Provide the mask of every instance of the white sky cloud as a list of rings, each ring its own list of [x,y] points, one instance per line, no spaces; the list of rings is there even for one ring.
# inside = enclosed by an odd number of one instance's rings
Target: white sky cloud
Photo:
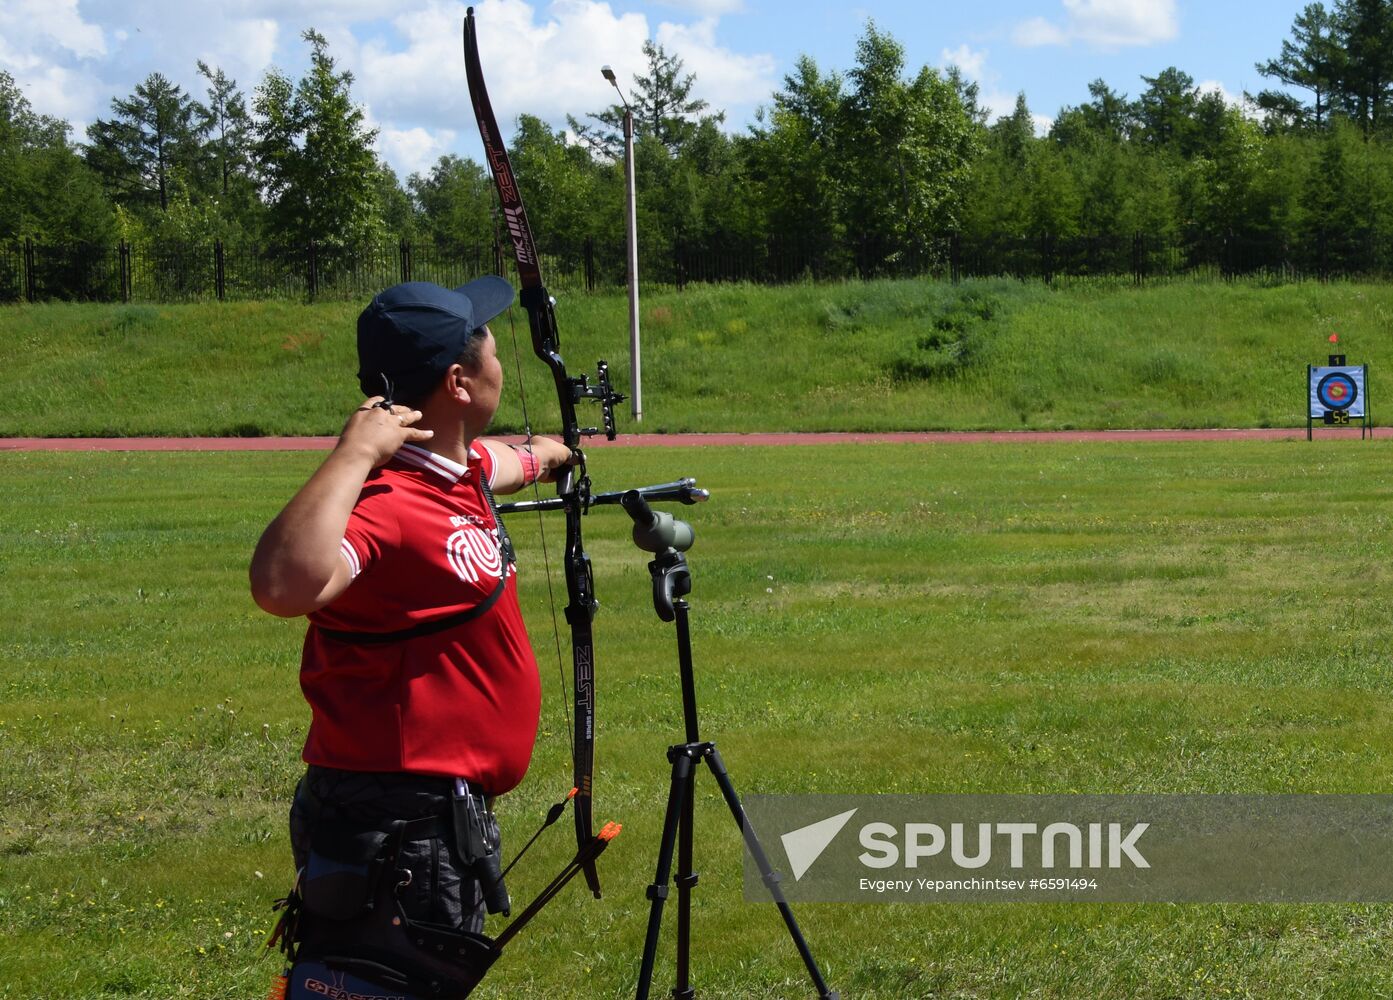
[[[734,13],[744,9],[743,0],[658,0],[658,5],[690,12],[705,17]]]
[[[105,54],[106,46],[101,28],[84,20],[75,0],[9,0],[0,10],[0,34],[12,48],[32,47],[39,48],[56,47],[80,58],[93,58]]]
[[[547,19],[539,19],[532,6],[519,0],[488,0],[478,11],[491,19],[479,22],[481,58],[497,115],[503,130],[523,110],[559,125],[568,113],[582,118],[586,111],[603,109],[615,101],[612,89],[600,74],[600,66],[610,64],[625,85],[642,66],[641,48],[650,31],[646,18],[638,14],[616,15],[606,3],[566,0],[551,5]]]
[[[6,0],[0,7],[0,65],[12,66],[19,70],[45,70],[56,59],[74,58],[89,59],[100,57],[108,51],[101,27],[84,20],[77,7],[77,0]]]
[[[326,24],[370,21],[384,16],[384,5],[378,0],[241,0],[233,4],[242,16],[266,18],[282,21],[294,26],[314,26],[320,30]],[[158,0],[164,4],[170,0]]]
[[[35,111],[68,121],[73,129],[71,138],[77,141],[84,140],[86,127],[97,116],[93,112],[105,113],[111,97],[100,85],[86,76],[55,65],[46,65],[36,72],[26,74],[20,86]]]
[[[1067,45],[1075,41],[1103,49],[1150,45],[1173,39],[1179,34],[1176,0],[1062,0],[1063,20],[1061,24],[1039,16],[1020,23],[1013,32],[1013,41],[1022,46]]]
[[[940,64],[946,67],[952,65],[957,66],[966,78],[980,83],[987,55],[987,50],[973,50],[968,44],[963,44],[954,49],[943,49],[940,54]]]
[[[215,46],[212,39],[205,38],[197,56],[211,66],[221,66],[229,75],[239,79],[239,84],[249,87],[273,61],[281,33],[279,24],[274,20],[262,17],[228,21],[221,26]]]
[[[1234,106],[1242,106],[1243,99],[1241,94],[1236,94],[1228,89],[1222,82],[1214,80],[1205,80],[1196,85],[1200,93],[1218,93],[1227,105]]]
[[[1024,47],[1033,47],[1068,44],[1069,36],[1067,32],[1044,18],[1037,16],[1017,25],[1013,33],[1013,41],[1018,45]]]
[[[37,111],[73,121],[78,140],[86,123],[109,114],[112,97],[125,97],[152,72],[160,72],[201,100],[207,85],[196,73],[197,59],[225,70],[249,99],[269,68],[274,66],[298,80],[308,64],[308,47],[299,36],[310,26],[325,35],[337,67],[354,73],[353,94],[381,130],[379,149],[401,175],[420,169],[476,134],[463,71],[461,27],[467,4],[458,0],[403,0],[386,8],[377,0],[240,0],[218,5],[192,0],[80,0],[28,0],[0,0],[0,68],[13,74]],[[562,128],[567,113],[580,117],[613,104],[616,96],[598,70],[611,64],[626,92],[646,67],[641,45],[650,36],[683,60],[685,72],[697,74],[695,94],[716,109],[731,109],[733,129],[776,87],[775,62],[771,55],[740,53],[720,40],[720,16],[740,10],[742,0],[673,0],[641,12],[619,13],[603,0],[477,0],[481,54],[495,112],[506,135],[522,111]]]
[[[692,96],[704,98],[718,109],[733,104],[749,102],[754,94],[756,100],[764,100],[776,87],[775,60],[767,54],[740,55],[720,45],[716,39],[716,18],[706,18],[690,25],[666,23],[659,26],[655,39],[668,53],[677,55],[683,60],[684,72],[696,74],[696,86]]]
[[[403,185],[411,173],[427,174],[430,168],[441,156],[450,151],[456,136],[453,130],[430,131],[420,127],[404,130],[383,127],[380,131],[377,144],[380,153],[393,167]]]

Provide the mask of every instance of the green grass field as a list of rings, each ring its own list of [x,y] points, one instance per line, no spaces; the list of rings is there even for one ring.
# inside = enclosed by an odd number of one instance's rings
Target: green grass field
[[[695,645],[705,734],[718,740],[742,792],[1384,792],[1393,786],[1393,612],[1389,606],[1392,478],[1387,443],[1073,444],[607,451],[591,460],[598,489],[696,474],[715,495],[692,511]],[[0,541],[0,595],[8,617],[0,676],[0,998],[261,997],[278,965],[260,949],[290,876],[283,822],[307,717],[294,679],[302,625],[262,616],[246,596],[245,567],[256,534],[317,460],[308,454],[6,454],[0,455],[8,519]],[[798,914],[831,981],[847,997],[1385,997],[1393,993],[1393,907],[1342,905],[803,905]],[[651,612],[648,575],[618,510],[591,514],[586,528],[600,593],[598,818],[622,820],[626,831],[602,859],[604,901],[572,887],[512,947],[478,995],[487,998],[632,994],[668,775],[663,749],[681,736],[671,632]],[[741,901],[741,845],[711,785],[701,789],[695,956],[700,996],[767,998],[811,995],[774,910]],[[541,655],[547,705],[532,774],[500,809],[514,845],[570,779],[535,520],[512,521],[524,564],[524,609]],[[559,828],[512,887],[524,899],[566,855],[571,834]],[[655,993],[670,988],[671,955],[664,951]],[[548,524],[553,561],[562,526]]]
[[[1393,370],[1393,343],[1386,335],[1393,312],[1393,286],[1313,283],[1267,287],[1249,283],[1126,284],[1077,282],[1050,288],[1003,279],[951,284],[911,281],[782,286],[698,286],[646,295],[642,312],[645,432],[1298,426],[1304,423],[1305,365],[1324,362],[1333,331],[1351,362],[1370,364],[1370,397],[1377,418],[1384,372]],[[359,304],[239,303],[151,306],[58,304],[0,309],[0,394],[14,402],[0,413],[0,436],[336,434],[357,398],[354,324]],[[577,294],[558,303],[563,355],[576,373],[607,357],[617,385],[628,385],[627,303],[622,296]],[[494,323],[510,384],[496,429],[521,430],[512,344],[516,332],[533,425],[542,430],[556,425],[554,395],[546,370],[531,353],[525,313],[518,310]]]

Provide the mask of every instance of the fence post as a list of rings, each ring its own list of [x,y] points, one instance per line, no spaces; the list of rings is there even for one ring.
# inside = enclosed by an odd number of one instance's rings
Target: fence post
[[[503,275],[503,264],[502,247],[499,241],[495,240],[492,245],[493,263],[494,261],[493,273],[499,275]]]
[[[25,275],[25,292],[27,301],[31,303],[36,302],[35,256],[32,238],[26,237],[24,243],[23,256]]]
[[[118,244],[118,263],[120,294],[121,302],[126,303],[131,302],[131,286],[132,282],[131,269],[131,257],[130,246],[123,238]]]
[[[1132,242],[1132,267],[1134,282],[1138,286],[1143,283],[1143,243],[1140,231],[1134,231]]]
[[[1043,279],[1046,284],[1052,284],[1053,276],[1053,268],[1051,239],[1049,233],[1045,231],[1041,238],[1041,248]]]
[[[403,237],[399,242],[400,274],[400,279],[402,283],[411,282],[411,268],[410,245]]]
[[[215,240],[214,253],[215,281],[215,293],[218,301],[224,301],[226,293],[225,282],[225,249],[222,239]]]
[[[949,247],[950,269],[951,282],[956,285],[961,281],[961,233],[954,232],[950,234]]]
[[[309,299],[313,300],[317,293],[317,286],[318,280],[316,243],[312,238],[307,245],[307,290]]]
[[[584,245],[584,263],[585,283],[587,292],[593,293],[595,289],[594,240],[593,236],[587,236]]]

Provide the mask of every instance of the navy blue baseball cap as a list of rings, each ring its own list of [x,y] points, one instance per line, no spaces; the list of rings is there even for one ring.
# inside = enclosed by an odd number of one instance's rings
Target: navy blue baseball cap
[[[428,393],[433,383],[462,355],[474,333],[510,306],[515,292],[504,278],[491,275],[474,280],[453,290],[428,282],[408,282],[393,286],[376,295],[358,318],[357,335],[359,387],[366,396],[386,395],[388,382],[396,394],[408,399]]]

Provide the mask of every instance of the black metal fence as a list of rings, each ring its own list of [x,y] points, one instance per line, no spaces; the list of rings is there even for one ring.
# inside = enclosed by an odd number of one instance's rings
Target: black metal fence
[[[53,300],[118,301],[178,301],[285,298],[298,299],[359,299],[401,280],[428,280],[453,286],[500,268],[496,246],[445,248],[407,243],[349,248],[312,244],[294,249],[214,243],[194,244],[41,245],[27,239],[21,244],[0,245],[0,302]]]
[[[1192,274],[1221,277],[1268,276],[1285,280],[1393,277],[1393,234],[1370,232],[1311,232],[1299,239],[1244,235],[1159,237],[1145,234],[1086,236],[950,235],[930,237],[903,252],[870,260],[857,247],[803,247],[783,241],[729,248],[676,245],[640,256],[640,275],[644,283],[682,287],[690,283],[742,281],[770,284],[855,277],[924,276],[951,278],[1003,275],[1051,282],[1061,277],[1112,276],[1136,281]],[[45,245],[27,241],[0,245],[0,302],[63,300],[156,302],[267,298],[359,300],[402,280],[428,280],[452,287],[484,273],[505,273],[512,265],[511,252],[495,243],[447,246],[419,241],[348,248],[312,243],[302,247],[208,244]],[[552,289],[589,291],[622,286],[626,279],[625,247],[591,239],[542,254],[543,271]]]

